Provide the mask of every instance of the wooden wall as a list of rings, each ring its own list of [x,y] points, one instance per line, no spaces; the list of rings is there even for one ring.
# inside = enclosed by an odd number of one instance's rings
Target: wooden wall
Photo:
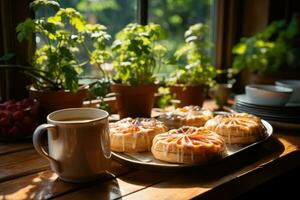
[[[29,4],[30,0],[13,1],[11,0],[1,0],[0,3],[0,57],[8,53],[14,53],[15,55],[13,59],[1,64],[15,64],[28,65],[30,62],[34,48],[34,41],[25,42],[19,43],[17,40],[15,27],[21,22],[25,20],[28,17],[33,15],[29,9]],[[13,98],[18,99],[27,96],[27,91],[25,87],[29,82],[28,78],[14,70],[0,70],[0,96],[2,101]]]

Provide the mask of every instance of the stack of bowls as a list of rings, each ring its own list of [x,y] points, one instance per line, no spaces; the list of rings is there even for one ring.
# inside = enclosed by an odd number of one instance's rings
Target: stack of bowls
[[[236,102],[234,106],[234,109],[239,112],[245,112],[253,114],[271,122],[282,122],[288,124],[300,124],[300,105],[297,99],[299,97],[297,93],[294,93],[296,87],[290,87],[284,86],[277,81],[277,85],[261,85],[255,84],[247,85],[245,89],[247,94],[237,95],[236,98]],[[300,92],[300,86],[299,84],[299,90]],[[298,83],[300,84],[300,81]]]
[[[290,99],[289,98],[289,103],[292,104],[300,104],[300,80],[279,80],[281,81],[276,81],[276,85],[283,87],[284,87],[288,88],[293,89],[293,93]]]
[[[279,86],[271,85],[266,85],[260,84],[262,85],[257,84],[253,84],[251,85],[247,85],[245,89],[246,89],[246,94],[250,101],[258,105],[280,106],[282,106],[286,104],[289,100],[293,92],[293,89]]]

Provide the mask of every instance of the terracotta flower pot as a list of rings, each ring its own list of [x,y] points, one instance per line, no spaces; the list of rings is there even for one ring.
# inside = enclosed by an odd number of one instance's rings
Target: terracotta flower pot
[[[204,85],[174,85],[169,87],[172,94],[175,94],[175,98],[179,100],[180,100],[180,103],[177,105],[180,107],[191,105],[197,105],[202,106],[204,100],[207,94],[208,87]]]
[[[249,68],[244,68],[246,69],[242,71],[241,76],[241,83],[239,84],[242,88],[242,89],[248,84],[269,84],[274,85],[277,80],[286,79],[297,79],[299,76],[300,70],[295,68],[295,69],[291,70],[293,69],[286,67],[282,67],[281,70],[278,71],[271,74],[256,74],[252,72],[251,71]],[[286,68],[286,70],[283,69]]]
[[[31,87],[29,92],[31,97],[35,98],[36,99],[40,102],[41,109],[46,113],[44,114],[48,114],[53,111],[61,109],[68,108],[82,107],[83,101],[87,96],[88,92],[88,89],[81,89],[74,93],[67,91],[62,90],[58,91],[42,90],[35,90],[37,89]]]
[[[131,117],[135,118],[136,117],[150,117],[151,115],[151,111],[153,107],[154,103],[154,93],[157,91],[158,87],[157,85],[149,85],[131,86],[119,84],[114,84],[112,85],[111,86],[111,90],[116,93],[116,101],[118,113],[120,116],[120,118]]]
[[[211,88],[210,88],[209,92],[209,96],[215,100],[217,105],[219,109],[222,109],[224,105],[227,105],[229,97],[230,97],[231,90],[232,88],[232,84],[217,84],[217,85]]]
[[[247,81],[247,84],[274,84],[277,78],[277,77],[269,75],[262,75],[258,74],[250,73],[248,77],[246,78],[249,78],[245,81]]]

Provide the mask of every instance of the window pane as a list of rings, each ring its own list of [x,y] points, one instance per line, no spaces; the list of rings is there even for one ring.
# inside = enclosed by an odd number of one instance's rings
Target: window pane
[[[167,33],[166,45],[170,51],[170,54],[174,54],[174,53],[184,42],[184,32],[192,25],[200,22],[209,25],[210,29],[210,34],[209,36],[213,42],[215,28],[214,25],[214,20],[215,0],[161,0],[157,1],[149,1],[149,22],[157,23],[164,27]],[[175,69],[171,66],[166,66],[162,72],[163,73],[168,73]]]
[[[137,3],[136,0],[61,0],[60,3],[62,8],[68,7],[72,7],[79,11],[85,18],[88,23],[92,24],[99,23],[105,25],[107,28],[107,32],[112,36],[112,40],[117,32],[118,32],[123,28],[129,23],[136,22],[136,7]],[[97,76],[99,73],[96,67],[88,66],[86,70],[84,71],[83,76]],[[43,45],[43,41],[37,35],[37,46],[39,47]],[[45,10],[40,10],[35,14],[38,16],[45,16]],[[78,55],[81,61],[86,60],[86,55],[81,54],[82,55]]]

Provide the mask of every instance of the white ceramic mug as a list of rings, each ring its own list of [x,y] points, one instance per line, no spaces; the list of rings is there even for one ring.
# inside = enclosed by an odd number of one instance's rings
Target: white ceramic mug
[[[94,108],[72,108],[55,111],[51,113],[47,116],[47,124],[40,125],[35,131],[33,135],[33,143],[36,151],[50,161],[51,169],[58,174],[61,179],[68,182],[84,182],[93,180],[104,174],[109,166],[109,159],[111,155],[109,134],[108,117],[108,112]],[[41,145],[41,140],[42,134],[48,130],[48,142],[49,154],[45,151]]]

